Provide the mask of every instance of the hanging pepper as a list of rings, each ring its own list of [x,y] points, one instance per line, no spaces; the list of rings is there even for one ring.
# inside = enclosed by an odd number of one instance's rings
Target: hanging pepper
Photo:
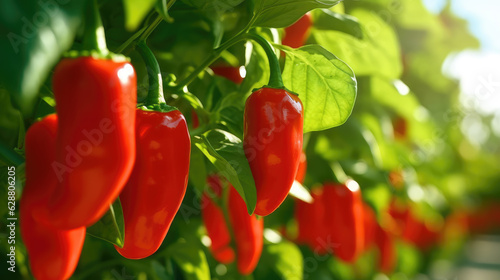
[[[298,96],[284,89],[279,62],[269,43],[261,37],[256,35],[248,35],[263,47],[267,55],[271,69],[270,79],[268,85],[253,92],[246,101],[244,113],[244,130],[243,145],[255,182],[257,194],[257,202],[254,214],[262,216],[269,215],[284,201],[292,185],[297,173],[302,149],[303,135],[303,106]]]
[[[234,261],[234,252],[230,245],[231,241],[231,237],[225,221],[224,215],[221,209],[210,197],[206,191],[202,197],[202,216],[208,235],[211,239],[211,245],[210,249],[215,259],[220,263],[227,264]],[[222,193],[222,186],[219,177],[215,175],[212,175],[207,178],[207,183],[215,196],[220,198]]]
[[[56,67],[53,77],[53,87],[59,121],[56,156],[52,166],[57,178],[58,186],[51,199],[47,213],[41,213],[42,220],[59,228],[70,229],[93,224],[106,212],[122,190],[132,170],[135,154],[135,141],[134,136],[136,97],[136,77],[134,69],[124,58],[117,55],[111,55],[106,48],[104,33],[95,4],[88,21],[91,28],[86,28],[84,47],[92,52],[93,56],[63,59]]]
[[[20,227],[21,235],[27,251],[32,274],[37,280],[51,280],[68,279],[73,273],[77,265],[83,245],[85,236],[85,227],[68,230],[62,230],[53,228],[40,223],[34,219],[33,214],[45,209],[48,203],[50,195],[55,191],[57,179],[50,165],[55,159],[57,124],[57,116],[54,114],[47,117],[31,126],[26,135],[25,141],[26,163],[26,181],[20,203]]]
[[[235,189],[231,185],[228,204],[230,221],[233,229],[236,246],[237,258],[237,267],[239,272],[244,275],[248,275],[251,274],[257,265],[261,255],[263,246],[263,234],[264,222],[262,218],[258,219],[255,215],[249,215],[244,201]]]
[[[325,184],[323,192],[325,208],[325,216],[327,227],[326,232],[331,238],[335,255],[343,261],[351,263],[355,261],[364,248],[363,244],[364,240],[363,211],[361,192],[358,184],[352,180],[348,180],[343,184]]]
[[[290,26],[285,29],[285,35],[281,44],[289,46],[293,48],[298,48],[304,45],[307,40],[312,23],[312,19],[310,13],[308,13],[303,16],[296,22]]]
[[[186,122],[182,114],[177,110],[164,113],[138,109],[136,124],[136,148],[137,156],[133,171],[125,187],[120,195],[120,199],[123,211],[125,230],[125,235],[123,248],[116,247],[117,251],[124,257],[132,259],[138,259],[147,257],[154,253],[160,246],[167,233],[171,223],[179,208],[185,194],[188,178],[190,151],[190,138]]]
[[[379,271],[387,274],[391,273],[394,269],[397,263],[397,253],[395,245],[395,238],[398,233],[398,229],[399,225],[390,212],[390,211],[383,213],[380,224],[376,224],[375,240],[375,244],[378,250],[378,267]]]
[[[371,249],[371,247],[375,245],[376,236],[377,232],[377,225],[378,227],[376,216],[374,211],[368,204],[364,203],[363,204],[363,217],[364,241],[363,243],[364,247],[364,251]]]
[[[228,209],[230,226],[235,237],[237,266],[239,272],[244,275],[251,274],[259,261],[263,245],[263,218],[259,219],[254,215],[249,215],[244,201],[233,187],[229,185]],[[203,199],[202,217],[206,227],[208,235],[212,241],[211,250],[215,259],[222,263],[231,263],[234,259],[234,250],[230,247],[231,239],[230,231],[221,208],[214,203],[205,192]],[[209,185],[217,197],[220,197],[222,188],[219,178],[215,176],[211,176],[208,180]]]
[[[295,207],[295,213],[294,215],[297,222],[298,230],[298,234],[296,239],[296,243],[308,245],[315,253],[322,255],[327,253],[330,248],[328,242],[327,238],[325,238],[326,232],[326,225],[325,208],[323,194],[323,187],[319,188],[316,188],[311,191],[311,195],[313,199],[313,203],[308,203],[300,200],[296,200]]]
[[[241,84],[244,78],[241,76],[239,67],[229,66],[219,65],[215,65],[217,66],[212,66],[210,67],[214,73],[214,74],[225,78],[235,83],[236,84]]]
[[[125,231],[124,244],[122,248],[115,246],[118,252],[126,258],[137,259],[148,257],[159,248],[164,239],[185,195],[188,179],[190,156],[190,137],[185,118],[180,111],[165,104],[159,66],[153,54],[144,41],[140,41],[137,46],[139,52],[143,57],[150,71],[149,76],[150,89],[146,106],[136,110],[136,159],[132,173],[120,196],[124,219]]]

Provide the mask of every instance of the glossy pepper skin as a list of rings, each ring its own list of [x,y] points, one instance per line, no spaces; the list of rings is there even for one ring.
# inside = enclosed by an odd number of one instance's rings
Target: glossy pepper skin
[[[249,215],[244,201],[235,189],[229,184],[228,208],[230,225],[234,235],[236,247],[236,258],[238,271],[243,275],[247,275],[251,274],[257,265],[261,255],[263,246],[263,230],[264,226],[262,218],[258,219],[255,215]],[[230,232],[225,220],[222,210],[205,194],[203,199],[205,207],[202,210],[202,216],[209,236],[212,241],[211,251],[215,259],[222,263],[231,263],[234,259],[234,250],[230,247],[231,239]],[[210,186],[216,195],[220,197],[221,187],[219,177],[211,176],[208,180]]]
[[[301,156],[303,137],[303,106],[299,98],[283,89],[277,89],[264,87],[252,93],[246,102],[244,116],[244,136],[243,143],[245,154],[248,160],[255,182],[257,194],[257,202],[255,214],[265,216],[273,212],[283,201],[286,197],[296,176]]]
[[[185,195],[188,179],[190,156],[190,137],[185,118],[178,109],[168,112],[145,111],[137,108],[136,115],[136,150],[137,156],[133,171],[125,187],[120,195],[120,199],[123,210],[125,234],[123,249],[115,246],[117,251],[123,256],[130,259],[140,259],[152,255],[160,246],[164,239]]]
[[[224,215],[220,207],[214,203],[209,194],[205,192],[202,197],[202,218],[206,227],[208,236],[211,238],[211,245],[210,249],[215,259],[219,262],[225,264],[233,262],[235,257],[234,251],[231,247],[231,237],[225,221]],[[219,198],[221,197],[222,187],[219,177],[215,175],[212,175],[207,178],[207,183],[213,192],[213,194]]]
[[[95,59],[90,57],[81,57],[72,59],[64,59],[57,65],[53,78],[53,86],[59,123],[57,139],[56,161],[52,165],[58,180],[58,186],[52,197],[48,210],[42,217],[48,222],[59,228],[70,229],[93,224],[106,212],[122,190],[132,170],[135,157],[135,139],[134,135],[136,96],[136,77],[133,67],[129,63],[110,60]]]
[[[360,254],[364,248],[364,228],[362,199],[359,186],[354,180],[349,180],[342,184],[325,184],[323,192],[324,198],[326,223],[327,227],[326,230],[327,236],[330,236],[332,241],[334,254],[343,261],[350,263],[354,262]]]
[[[299,164],[295,180],[301,183],[301,185],[304,181],[307,169],[307,164],[306,155],[302,150],[299,162]]]
[[[214,74],[225,78],[235,83],[236,84],[241,84],[244,78],[240,75],[240,67],[218,65],[220,66],[211,66],[210,68],[213,70]]]
[[[39,280],[53,280],[68,279],[73,273],[77,265],[85,238],[85,227],[69,230],[62,230],[49,227],[38,222],[34,219],[33,214],[45,208],[49,200],[49,196],[55,189],[57,182],[56,176],[50,165],[55,160],[57,121],[56,115],[50,115],[30,127],[25,137],[26,165],[26,182],[20,203],[20,229],[22,238],[28,253],[29,262],[33,276]]]
[[[293,48],[298,48],[304,45],[307,40],[312,23],[312,19],[310,13],[308,13],[303,16],[296,22],[290,26],[285,29],[285,34],[281,44],[289,46]]]

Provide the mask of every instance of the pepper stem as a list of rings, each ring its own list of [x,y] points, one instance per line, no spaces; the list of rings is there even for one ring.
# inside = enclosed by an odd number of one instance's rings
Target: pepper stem
[[[146,105],[154,105],[162,103],[165,103],[162,81],[161,71],[157,60],[152,52],[146,44],[147,43],[143,40],[137,43],[137,49],[139,53],[143,59],[146,65],[148,76],[148,80],[149,86],[148,93],[146,101]]]
[[[98,6],[96,0],[91,0],[93,1],[88,1],[88,10],[87,8],[88,15],[86,19],[85,25],[83,45],[83,50],[96,51],[99,55],[105,56],[109,54],[109,50],[107,49],[104,29],[99,12]]]
[[[275,88],[284,88],[284,84],[282,79],[280,66],[279,61],[270,43],[265,39],[259,35],[252,33],[247,33],[242,37],[252,40],[260,45],[264,50],[267,56],[269,61],[270,73],[270,77],[268,87]]]
[[[163,91],[163,85],[160,67],[158,62],[156,58],[150,48],[146,44],[145,40],[142,40],[137,43],[137,49],[139,53],[143,59],[147,69],[148,77],[148,84],[149,82],[148,92],[145,104],[148,109],[151,109],[156,111],[167,112],[175,110],[176,108],[166,104]]]

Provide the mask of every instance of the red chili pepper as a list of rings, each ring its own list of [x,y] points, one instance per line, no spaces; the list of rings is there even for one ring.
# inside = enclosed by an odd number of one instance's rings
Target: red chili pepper
[[[311,204],[300,200],[296,200],[295,209],[295,218],[297,222],[298,230],[298,234],[296,242],[300,244],[306,244],[316,253],[322,255],[327,253],[330,248],[328,241],[325,237],[326,233],[326,225],[325,208],[323,194],[323,188],[316,188],[311,191],[311,195],[314,200]]]
[[[229,197],[229,216],[235,237],[237,253],[237,266],[240,273],[244,275],[248,275],[251,274],[257,265],[261,255],[263,246],[263,234],[264,222],[262,218],[258,219],[255,215],[249,215],[244,201],[235,189],[231,186]]]
[[[334,254],[342,260],[351,263],[355,261],[364,248],[364,243],[363,210],[361,192],[358,184],[354,180],[349,180],[344,184],[325,184],[323,192],[325,208],[326,230],[327,236],[331,236]]]
[[[303,16],[296,22],[290,26],[285,29],[285,35],[281,44],[289,46],[293,48],[298,48],[304,45],[307,40],[312,23],[312,21],[310,13],[308,13]]]
[[[213,70],[214,74],[225,78],[235,83],[236,84],[241,84],[244,79],[241,75],[240,73],[240,69],[239,67],[229,66],[211,66],[210,68]]]
[[[255,214],[265,216],[273,212],[285,199],[297,174],[302,149],[303,133],[303,107],[299,98],[283,89],[277,89],[264,87],[252,93],[246,102],[244,116],[244,133],[243,146],[255,181],[257,193],[257,202]]]
[[[364,236],[364,251],[366,251],[370,249],[375,243],[378,224],[377,223],[376,215],[372,208],[368,205],[365,203],[363,203],[363,214]]]
[[[120,195],[120,199],[123,211],[125,230],[124,247],[120,248],[115,246],[117,251],[123,256],[130,259],[139,259],[147,257],[154,253],[160,246],[163,241],[184,197],[188,180],[188,176],[190,156],[190,137],[185,118],[180,111],[176,110],[164,113],[160,112],[137,109],[136,124],[136,152],[137,156],[133,171],[127,184]]]
[[[396,256],[396,250],[393,237],[388,231],[381,227],[382,226],[377,225],[376,240],[376,244],[379,251],[379,259],[378,266],[380,271],[387,274],[392,272],[394,269],[397,261]]]
[[[234,234],[236,249],[237,267],[239,272],[244,275],[251,274],[259,261],[263,246],[263,218],[259,219],[254,215],[249,215],[244,201],[233,187],[229,185],[228,211],[232,230]],[[217,261],[224,263],[231,263],[234,259],[234,251],[230,246],[230,234],[222,210],[212,202],[206,193],[203,198],[205,207],[202,210],[202,215],[208,234],[212,241],[211,250]],[[216,195],[220,196],[221,189],[220,180],[212,177],[208,179],[210,187],[214,190]]]
[[[44,220],[60,228],[69,229],[93,224],[106,212],[122,190],[132,170],[135,154],[135,140],[134,136],[136,95],[136,76],[133,68],[129,63],[110,60],[95,59],[91,57],[82,57],[62,60],[56,68],[53,78],[53,86],[59,120],[57,139],[56,161],[52,165],[58,180],[58,187],[54,193],[48,208],[49,212],[42,215]]]
[[[202,197],[202,218],[206,227],[208,236],[211,238],[211,251],[214,257],[218,262],[226,264],[233,262],[235,257],[234,252],[230,245],[231,241],[231,237],[225,221],[224,215],[220,207],[213,202],[209,195],[205,192]],[[207,178],[207,183],[217,197],[221,197],[222,188],[219,176],[213,175]]]
[[[302,184],[305,178],[307,167],[307,162],[305,153],[302,151],[300,158],[298,169],[295,179],[296,180]]]
[[[31,126],[26,135],[25,141],[26,163],[26,182],[20,203],[20,228],[22,238],[27,250],[32,273],[35,278],[41,280],[53,280],[67,279],[72,275],[77,265],[85,238],[85,227],[68,230],[61,230],[49,227],[35,221],[33,214],[42,210],[47,206],[50,194],[55,190],[57,182],[56,176],[51,167],[51,163],[55,160],[57,125],[57,116],[54,114],[47,117]]]

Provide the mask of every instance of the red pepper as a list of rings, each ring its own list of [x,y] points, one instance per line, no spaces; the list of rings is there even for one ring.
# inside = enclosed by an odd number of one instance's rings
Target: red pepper
[[[298,234],[296,242],[300,244],[306,244],[316,253],[322,255],[327,253],[329,249],[328,239],[325,239],[326,229],[326,225],[325,208],[323,194],[323,188],[316,188],[311,191],[311,195],[314,200],[311,204],[300,200],[296,200],[295,207],[295,218],[297,222],[298,230]]]
[[[333,250],[336,256],[342,260],[351,263],[355,261],[364,248],[364,236],[363,213],[362,199],[359,186],[354,180],[349,180],[344,184],[325,184],[323,192],[325,208],[326,230],[327,236],[330,236],[333,243]]]
[[[244,275],[251,274],[259,261],[263,245],[263,218],[259,219],[254,215],[249,215],[244,201],[233,187],[229,185],[230,189],[229,191],[228,206],[229,218],[232,230],[234,234],[236,249],[237,267],[239,272]],[[212,241],[211,250],[215,259],[222,263],[231,263],[234,259],[234,250],[230,247],[231,237],[222,210],[211,200],[207,194],[204,193],[203,200],[202,216],[209,236]],[[210,186],[214,191],[216,195],[220,197],[221,193],[221,188],[220,181],[217,177],[211,176],[208,180]]]
[[[25,141],[26,163],[26,182],[20,203],[20,225],[21,235],[27,251],[32,274],[38,280],[53,280],[67,279],[72,275],[77,265],[85,238],[85,227],[68,230],[55,229],[37,222],[32,214],[42,210],[47,206],[50,196],[56,188],[57,178],[50,165],[55,159],[57,124],[57,116],[54,114],[47,117],[31,126],[26,135]]]
[[[376,245],[379,251],[379,259],[378,266],[380,271],[387,274],[391,273],[394,269],[397,261],[396,256],[396,250],[393,237],[390,232],[386,230],[379,225],[377,225],[376,238]]]
[[[244,134],[243,145],[255,182],[257,194],[257,202],[255,214],[262,216],[269,215],[281,204],[286,197],[296,176],[301,156],[303,136],[303,107],[299,97],[282,89],[264,87],[252,93],[246,102],[244,116]]]
[[[224,215],[220,207],[213,202],[209,195],[205,192],[202,197],[202,218],[206,227],[208,236],[211,238],[211,251],[214,257],[218,262],[226,264],[234,261],[234,252],[230,245],[231,237],[225,221]],[[221,197],[222,188],[219,176],[213,175],[207,178],[207,183],[217,197]]]
[[[378,225],[375,213],[371,207],[365,203],[363,203],[363,215],[364,237],[364,251],[366,251],[370,249],[375,243]]]
[[[296,22],[290,26],[285,29],[285,35],[281,44],[289,46],[293,48],[298,48],[304,45],[307,40],[312,23],[312,21],[310,13],[308,13],[303,16]]]
[[[211,66],[210,68],[213,70],[214,74],[225,78],[235,83],[236,84],[241,84],[244,78],[241,76],[239,67],[229,66]]]
[[[258,219],[255,215],[249,215],[244,201],[235,189],[231,186],[228,205],[229,209],[229,217],[233,230],[236,244],[237,258],[237,267],[240,273],[244,275],[248,275],[251,274],[257,265],[261,255],[263,246],[263,234],[264,222],[262,218]]]
[[[120,195],[121,204],[123,209],[125,232],[124,244],[123,249],[115,246],[118,252],[123,256],[130,259],[138,259],[148,257],[158,249],[163,241],[184,197],[187,186],[190,156],[190,137],[185,118],[178,109],[168,112],[145,111],[137,108],[136,125],[136,152],[137,156],[133,171],[127,184]]]
[[[58,186],[52,197],[47,213],[42,214],[43,220],[60,228],[70,229],[93,224],[106,212],[122,190],[132,170],[135,154],[135,140],[134,135],[136,96],[136,76],[133,68],[129,63],[98,59],[90,57],[81,57],[73,59],[64,59],[57,65],[53,78],[53,86],[59,120],[56,159],[52,164],[58,180]]]
[[[300,158],[298,169],[295,179],[297,181],[301,183],[302,184],[305,178],[307,167],[307,162],[305,153],[302,151]]]

